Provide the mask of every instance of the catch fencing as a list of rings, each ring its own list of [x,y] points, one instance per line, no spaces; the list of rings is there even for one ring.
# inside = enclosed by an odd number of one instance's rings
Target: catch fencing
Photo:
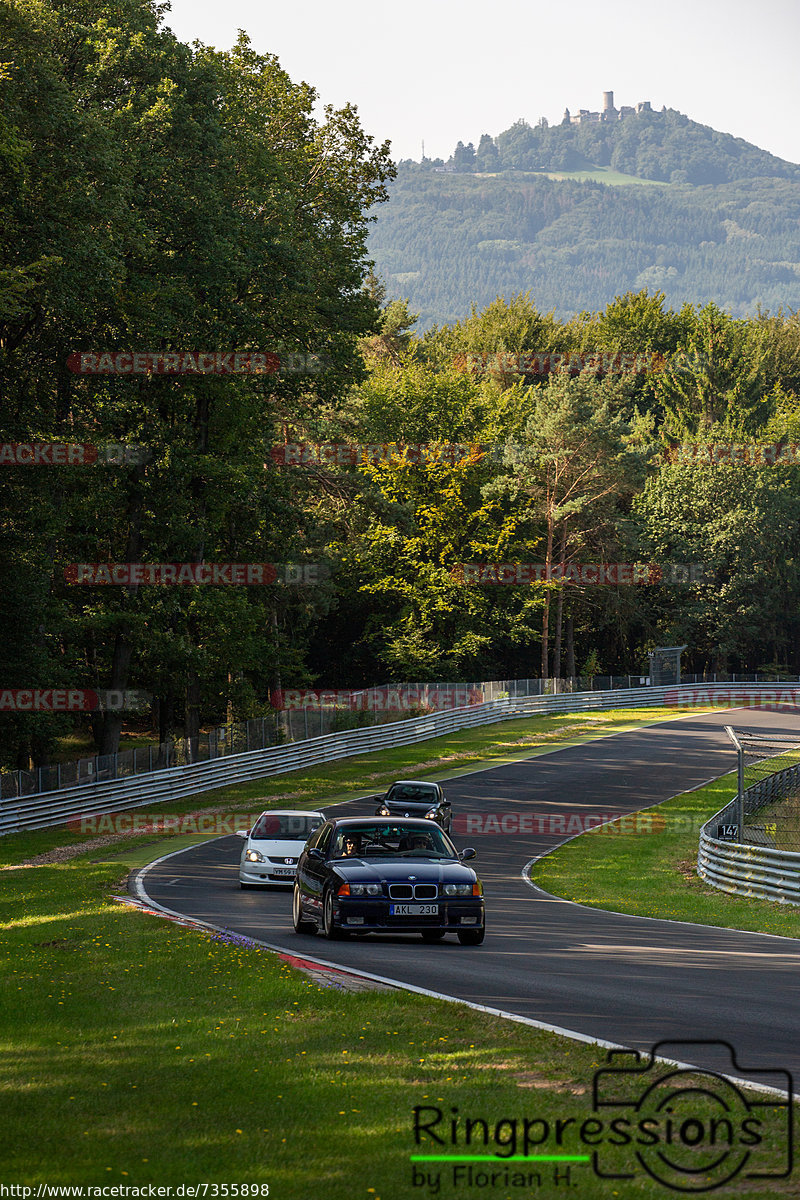
[[[800,850],[795,848],[800,831],[797,824],[800,792],[800,740],[748,730],[736,730],[727,726],[728,735],[737,749],[738,767],[737,795],[705,824],[701,830],[698,854],[698,874],[710,884],[728,893],[800,905]]]
[[[8,798],[0,802],[0,834],[21,830],[53,826],[84,815],[105,813],[181,799],[201,792],[316,765],[362,753],[419,742],[465,728],[537,714],[578,712],[622,708],[641,708],[680,703],[685,692],[693,704],[697,684],[677,687],[644,687],[499,699],[476,705],[370,727],[353,729],[196,763],[166,767],[153,773],[90,783],[27,797]]]
[[[465,693],[473,697],[469,703],[480,703],[503,698],[522,698],[546,694],[641,686],[649,682],[644,676],[605,677],[538,678],[467,683],[432,683],[390,684],[351,693],[352,705],[338,705],[335,701],[291,707],[259,717],[217,726],[190,738],[172,738],[156,746],[148,746],[11,772],[0,772],[0,800],[57,791],[76,786],[114,780],[217,759],[351,729],[394,722],[433,711],[461,707]],[[381,711],[382,697],[395,697],[394,707]],[[417,697],[414,704],[401,705],[400,693]]]
[[[0,774],[0,800],[37,796],[42,793],[111,781],[228,757],[355,728],[388,723],[421,715],[436,708],[457,708],[465,691],[475,697],[474,703],[539,696],[648,687],[647,676],[609,676],[517,679],[459,683],[444,682],[385,685],[351,694],[357,706],[359,696],[367,701],[361,711],[328,703],[270,712],[264,716],[218,726],[190,738],[172,738],[156,746],[147,746]],[[389,711],[375,711],[370,697],[381,693],[388,694],[402,690],[419,696],[419,702],[400,713],[397,705]],[[760,682],[764,677],[738,674],[729,678],[684,676],[684,681],[702,684]]]

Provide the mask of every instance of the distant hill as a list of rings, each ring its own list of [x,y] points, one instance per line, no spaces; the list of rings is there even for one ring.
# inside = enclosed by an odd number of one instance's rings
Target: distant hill
[[[711,300],[739,315],[761,308],[800,308],[800,167],[669,110],[632,115],[612,123],[531,127],[520,121],[493,140],[484,134],[477,151],[460,143],[448,164],[402,162],[371,235],[370,251],[392,297],[408,298],[412,309],[420,313],[420,329],[466,316],[473,302],[481,309],[498,295],[530,290],[540,310],[554,309],[560,318],[585,309],[597,310],[627,290],[663,290],[671,307]]]
[[[718,132],[674,110],[647,110],[614,120],[531,126],[521,119],[495,139],[483,134],[476,151],[459,143],[448,165],[462,171],[490,172],[500,170],[549,171],[578,170],[588,167],[608,167],[627,175],[664,182],[703,184],[716,184],[748,178],[769,177],[800,180],[800,168],[731,135]]]

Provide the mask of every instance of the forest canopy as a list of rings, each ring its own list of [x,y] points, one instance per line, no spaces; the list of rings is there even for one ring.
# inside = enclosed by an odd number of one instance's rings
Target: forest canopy
[[[157,737],[267,713],[275,688],[364,687],[390,682],[642,673],[653,646],[685,644],[688,672],[800,668],[800,405],[800,321],[789,303],[747,316],[695,296],[672,305],[637,245],[649,237],[696,252],[686,234],[686,195],[549,181],[505,190],[506,212],[492,207],[489,181],[421,172],[414,185],[442,198],[441,287],[448,286],[448,251],[467,231],[513,261],[521,228],[554,288],[575,221],[597,242],[596,269],[631,254],[649,282],[621,289],[608,303],[564,309],[526,288],[491,295],[491,273],[459,277],[474,299],[458,320],[421,321],[410,290],[390,291],[371,267],[367,238],[373,209],[387,199],[394,171],[387,145],[374,145],[351,105],[313,117],[314,93],[242,37],[229,53],[179,42],[146,0],[93,4],[28,0],[0,8],[0,206],[0,554],[3,688],[138,689],[153,698],[147,721]],[[749,192],[750,215],[737,214],[741,237],[790,242],[796,183],[788,177],[726,183],[733,206]],[[1,758],[5,769],[45,762],[76,721],[69,714],[5,712]],[[123,714],[102,711],[82,719],[102,754],[118,747]],[[734,222],[709,204],[691,209],[710,243]],[[280,370],[204,370],[199,359],[230,365],[266,357]],[[157,587],[180,563],[192,582]],[[495,567],[528,570],[507,587]],[[411,210],[403,217],[410,255],[416,253]],[[783,189],[783,207],[769,208],[770,189]],[[530,354],[549,366],[531,371]]]

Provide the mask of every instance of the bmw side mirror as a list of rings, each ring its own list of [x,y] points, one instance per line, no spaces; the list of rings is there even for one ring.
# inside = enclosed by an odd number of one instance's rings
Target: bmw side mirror
[[[459,860],[470,860],[477,857],[477,851],[471,847],[467,847],[459,852]]]
[[[317,860],[324,860],[324,855],[318,848],[314,847],[315,848],[309,848],[307,852],[308,857]]]

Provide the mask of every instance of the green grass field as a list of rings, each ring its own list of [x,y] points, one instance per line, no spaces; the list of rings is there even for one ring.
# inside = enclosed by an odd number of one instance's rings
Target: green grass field
[[[644,186],[669,187],[669,182],[646,179],[618,172],[609,168],[598,167],[593,169],[551,172],[542,172],[549,178],[557,180],[572,179],[581,182],[589,181],[602,183],[611,186],[635,185]]]
[[[126,839],[122,846],[88,849],[66,861],[24,867],[24,859],[69,842],[74,848],[87,839],[63,830],[45,830],[0,838],[0,1183],[145,1187],[187,1184],[244,1185],[286,1200],[400,1200],[412,1196],[511,1198],[520,1196],[657,1197],[666,1189],[640,1173],[633,1182],[596,1180],[587,1161],[507,1163],[492,1186],[453,1178],[454,1164],[411,1162],[411,1155],[464,1152],[462,1124],[456,1146],[414,1141],[413,1106],[442,1113],[441,1131],[453,1112],[487,1122],[488,1145],[465,1147],[470,1153],[508,1153],[526,1118],[536,1153],[587,1157],[598,1138],[591,1101],[592,1076],[606,1055],[599,1048],[451,1004],[398,991],[350,993],[315,983],[266,950],[233,942],[153,917],[113,900],[126,886],[122,864],[132,851],[153,857],[171,843],[162,837]],[[630,727],[642,711],[530,719],[470,731],[414,746],[206,794],[160,811],[188,812],[210,804],[233,810],[275,803],[305,804],[374,790],[399,772],[438,776],[547,750],[554,744]],[[648,903],[681,907],[685,893],[696,903],[696,888],[681,874],[661,868]],[[797,1194],[790,1181],[751,1185],[739,1179],[733,1187],[738,1198]],[[579,838],[603,859],[639,838]],[[621,1172],[632,1162],[626,1147],[603,1146],[603,1165]],[[780,1152],[779,1114],[771,1111],[768,1144],[774,1161]],[[480,948],[442,947],[443,955],[470,953],[479,962]],[[545,861],[549,870],[579,845],[574,843]],[[603,899],[594,877],[586,903]],[[94,861],[119,849],[116,862]],[[423,1185],[439,1173],[439,1191]]]
[[[632,185],[666,187],[674,186],[665,181],[647,179],[619,172],[607,167],[584,168],[586,169],[554,171],[550,172],[541,171],[485,172],[479,174],[476,178],[500,178],[508,174],[518,177],[540,178],[545,177],[556,180],[569,180],[597,182],[612,186]]]
[[[652,819],[638,822],[641,832],[630,834],[628,822],[624,833],[615,834],[620,822],[573,840],[540,860],[532,870],[532,879],[545,890],[576,902],[623,913],[796,937],[800,937],[800,907],[730,895],[704,883],[695,872],[700,826],[736,794],[735,772],[649,810]]]

